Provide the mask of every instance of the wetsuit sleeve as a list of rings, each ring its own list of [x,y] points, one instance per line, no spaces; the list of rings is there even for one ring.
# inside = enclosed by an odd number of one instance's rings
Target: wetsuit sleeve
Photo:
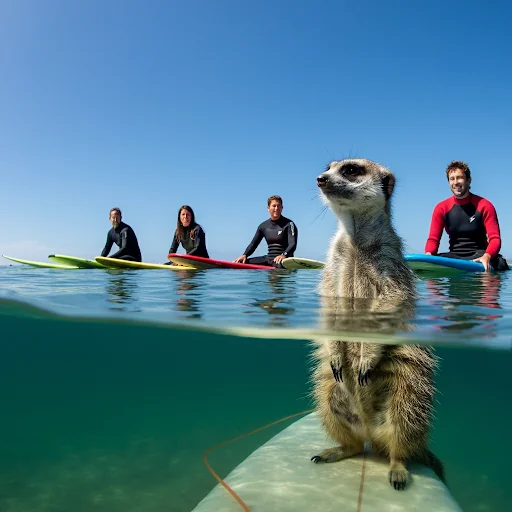
[[[105,246],[101,254],[102,257],[106,257],[110,251],[112,247],[113,243],[113,241],[110,236],[110,231],[107,235],[107,238]]]
[[[287,256],[292,255],[293,255],[296,249],[298,240],[298,231],[294,223],[290,222],[288,225],[288,245],[285,251]]]
[[[175,254],[178,249],[179,245],[179,240],[177,239],[176,232],[175,232],[170,249],[169,250],[169,254]]]
[[[430,253],[434,255],[437,253],[439,246],[443,230],[445,226],[444,215],[444,210],[441,204],[438,204],[434,209],[432,216],[429,235],[425,247],[425,252]]]
[[[119,258],[127,254],[127,249],[129,232],[128,228],[126,228],[121,230],[120,234],[121,240],[121,246],[119,250],[110,257],[112,258]]]
[[[260,225],[257,229],[255,234],[252,240],[248,246],[247,247],[243,254],[248,257],[256,250],[259,244],[262,240],[264,236],[263,232]]]
[[[488,201],[485,202],[481,210],[484,224],[488,239],[488,244],[486,251],[491,257],[491,259],[495,258],[499,253],[501,246],[501,241],[499,225],[496,211],[493,205]]]
[[[193,248],[186,254],[193,255],[197,252],[197,251],[201,244],[205,245],[205,233],[201,227],[200,226],[196,226],[193,231],[194,233],[194,244]]]

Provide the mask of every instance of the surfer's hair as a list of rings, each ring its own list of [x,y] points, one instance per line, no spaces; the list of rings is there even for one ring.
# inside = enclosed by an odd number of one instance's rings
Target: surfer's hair
[[[446,170],[446,174],[448,181],[449,179],[449,174],[453,171],[459,169],[463,171],[465,175],[467,180],[471,180],[471,172],[469,166],[465,162],[459,161],[453,161],[447,166]]]
[[[267,206],[270,206],[271,202],[275,200],[276,201],[278,201],[281,205],[281,206],[283,205],[283,201],[281,197],[277,195],[273,195],[269,197],[267,201]]]
[[[112,212],[116,211],[118,212],[120,217],[122,217],[122,214],[120,208],[116,207],[113,208],[112,207],[109,213],[109,219],[111,216]]]
[[[194,228],[196,227],[195,216],[193,209],[188,205],[183,205],[179,208],[178,213],[177,222],[177,226],[175,234],[178,241],[182,241],[187,230],[190,232],[190,237],[193,241],[195,235],[194,234]],[[185,210],[189,212],[191,216],[191,221],[188,227],[183,226],[180,218],[182,210]]]

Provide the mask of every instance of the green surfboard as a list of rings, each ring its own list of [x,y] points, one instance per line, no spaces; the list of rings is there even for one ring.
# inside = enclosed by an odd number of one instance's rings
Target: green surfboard
[[[96,269],[100,268],[104,270],[105,266],[96,261],[72,256],[62,255],[56,254],[54,255],[49,255],[48,258],[52,261],[58,264],[64,265],[73,266],[83,269]]]
[[[52,263],[44,262],[40,262],[11,257],[10,256],[2,255],[5,258],[11,261],[22,264],[35,267],[42,268],[65,269],[65,270],[74,269],[78,269],[78,267],[76,266]]]

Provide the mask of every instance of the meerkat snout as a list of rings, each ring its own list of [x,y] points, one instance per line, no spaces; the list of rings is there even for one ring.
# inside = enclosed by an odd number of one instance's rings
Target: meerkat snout
[[[323,174],[317,177],[317,183],[318,187],[322,187],[323,186],[327,183],[328,179],[329,178],[325,175]]]

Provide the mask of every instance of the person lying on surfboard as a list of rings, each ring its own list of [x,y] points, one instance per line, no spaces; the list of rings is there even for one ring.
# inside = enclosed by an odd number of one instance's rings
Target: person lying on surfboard
[[[489,271],[491,267],[495,270],[510,270],[506,260],[499,253],[501,246],[500,230],[496,211],[492,203],[484,198],[470,193],[471,173],[467,164],[460,161],[451,161],[446,170],[446,174],[453,196],[437,204],[433,211],[429,234],[425,247],[425,253],[440,256],[478,261],[484,265],[485,271]],[[449,236],[449,253],[437,253],[444,228]]]
[[[281,263],[283,259],[294,256],[298,240],[298,231],[293,221],[283,216],[282,217],[283,203],[281,196],[274,195],[268,198],[267,203],[267,208],[270,214],[270,218],[259,225],[252,240],[242,255],[233,261],[236,263],[246,263],[273,266],[279,268],[283,268]],[[264,237],[268,246],[268,254],[265,256],[249,258],[254,252]]]
[[[180,243],[185,250],[187,254],[206,258],[210,258],[206,246],[206,237],[203,229],[195,220],[195,215],[192,208],[187,205],[182,205],[178,212],[177,227],[175,231],[171,246],[169,250],[169,254],[173,254],[177,251]]]
[[[110,210],[109,219],[113,227],[108,231],[106,244],[101,254],[102,257],[107,257],[111,258],[128,260],[142,262],[141,253],[137,238],[133,229],[122,221],[122,214],[120,209],[116,207]],[[120,248],[117,252],[109,256],[108,255],[114,243]]]

